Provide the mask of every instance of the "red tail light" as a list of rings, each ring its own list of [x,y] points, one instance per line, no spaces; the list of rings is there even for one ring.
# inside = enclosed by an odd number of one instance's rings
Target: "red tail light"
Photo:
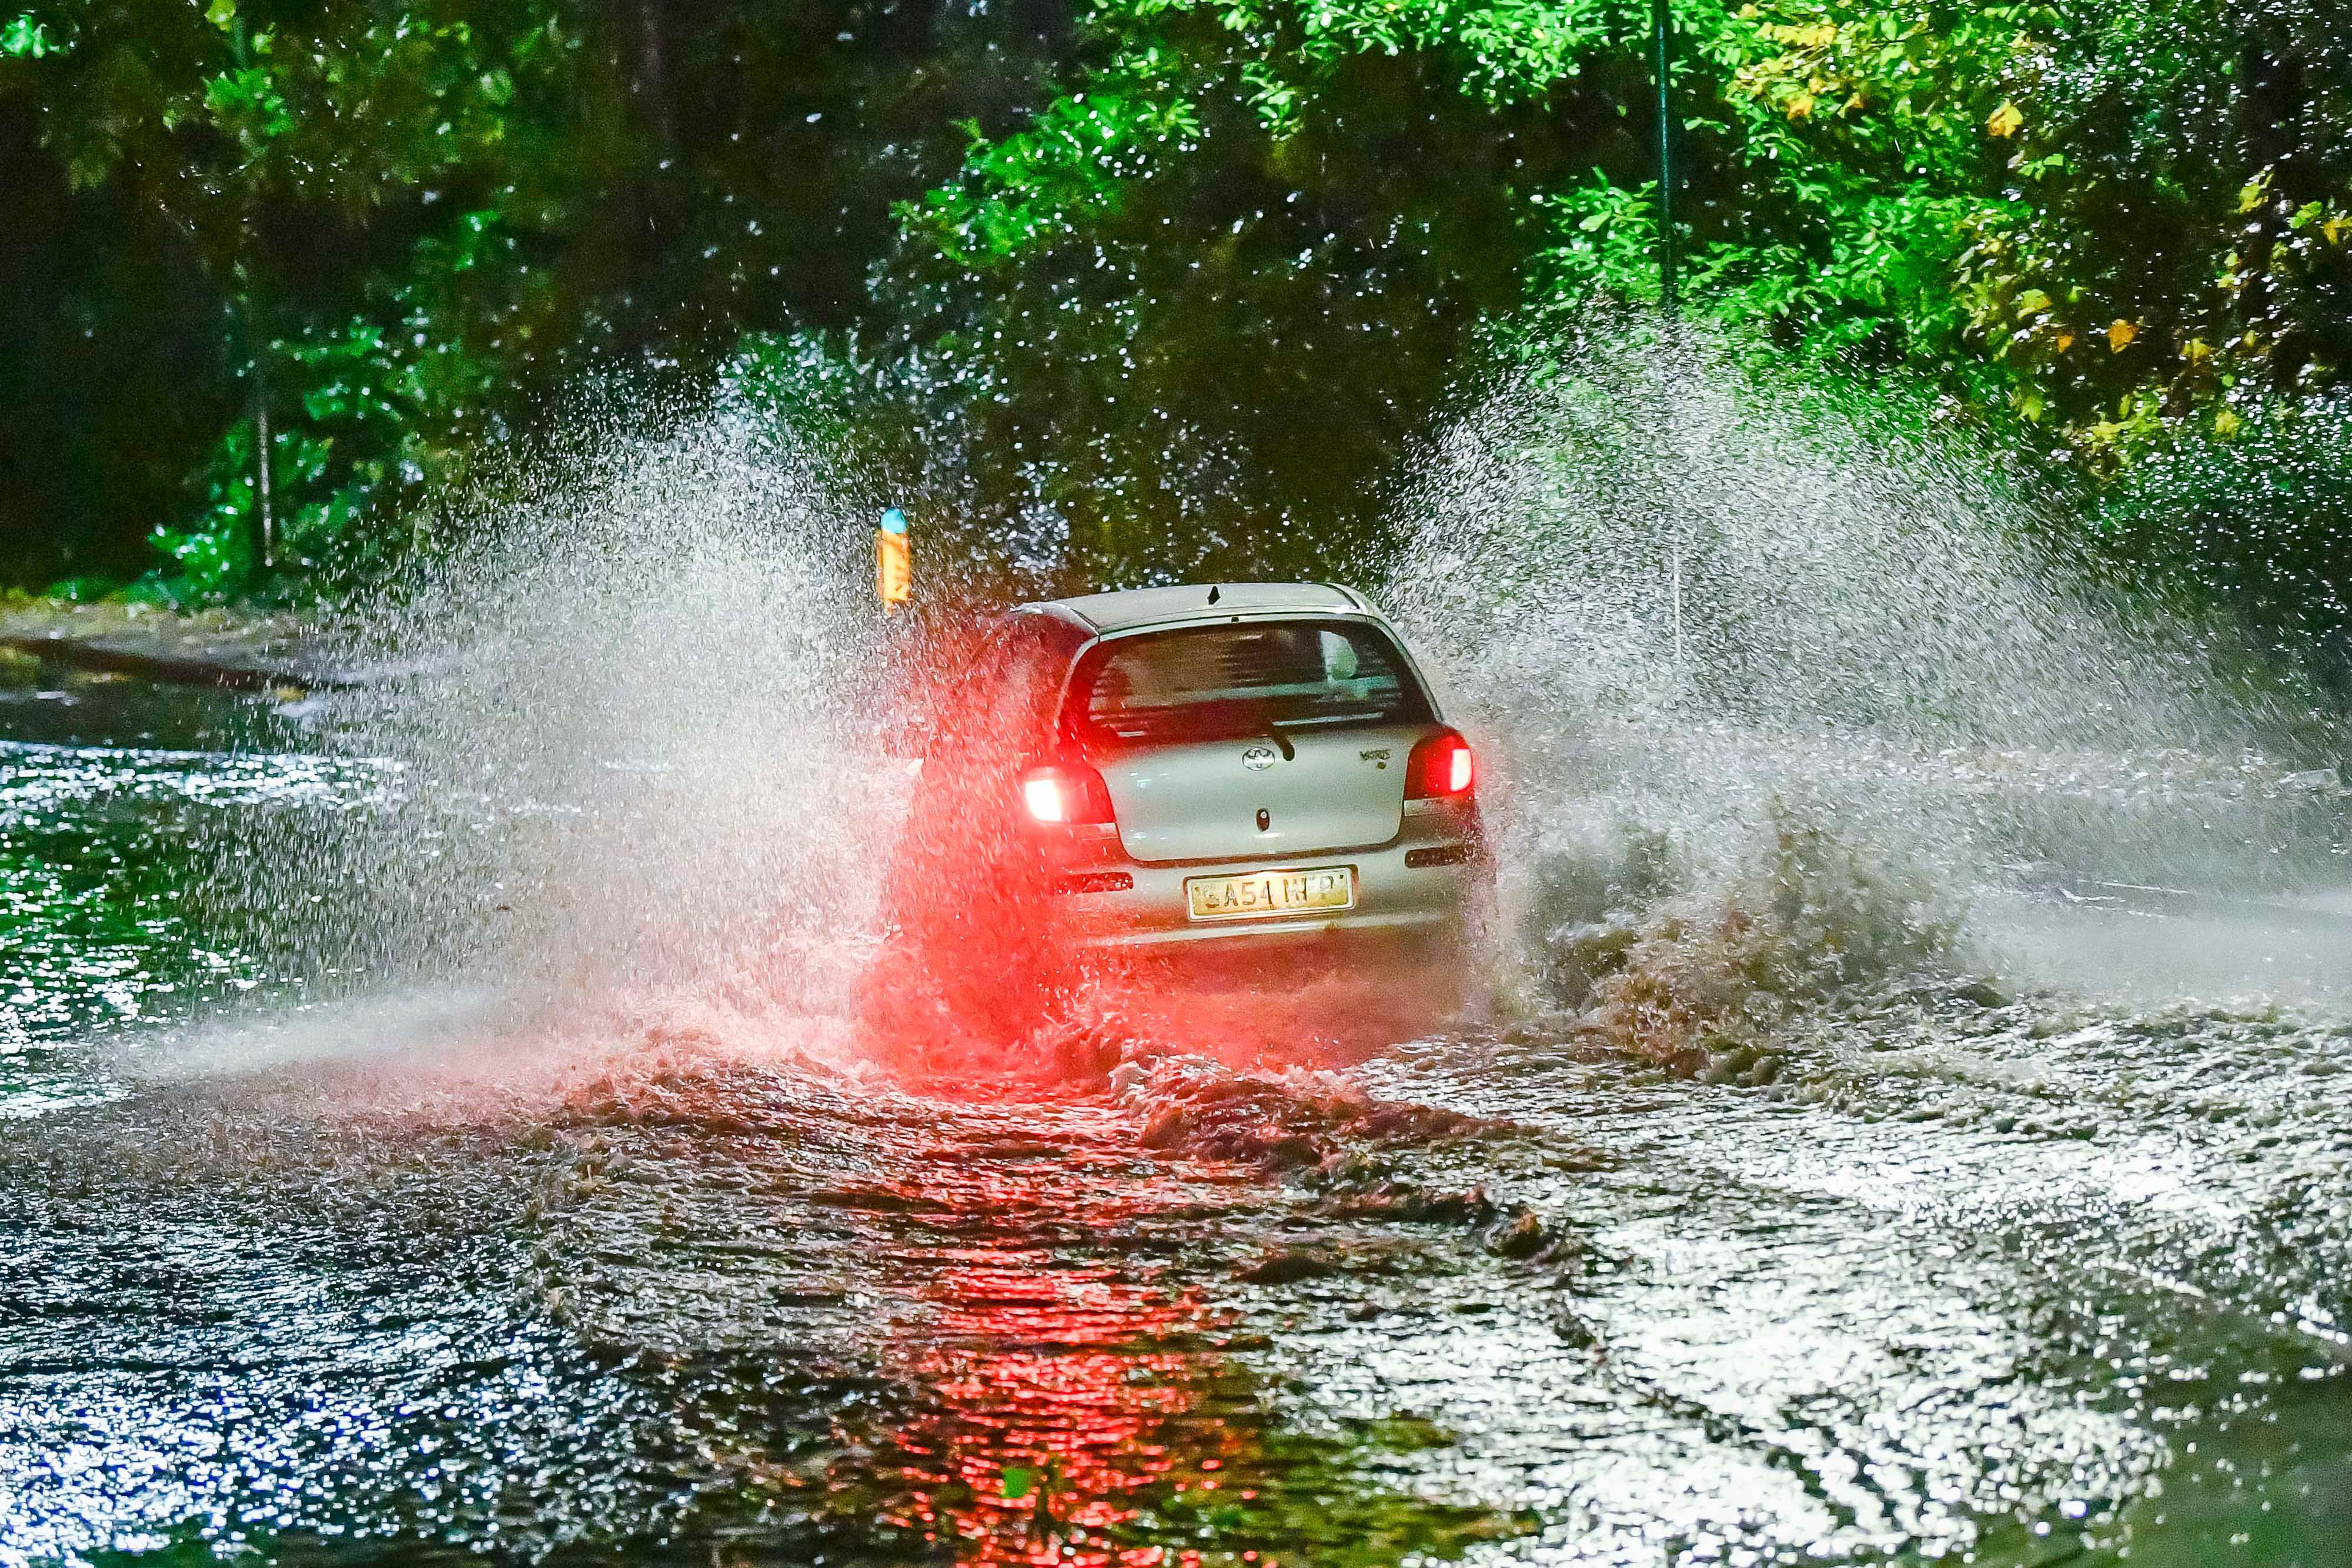
[[[1459,734],[1449,730],[1423,740],[1416,746],[1409,760],[1406,779],[1406,797],[1412,799],[1460,798],[1470,795],[1476,779],[1474,755],[1466,740]]]
[[[1057,825],[1108,823],[1114,819],[1108,789],[1099,773],[1084,764],[1051,763],[1032,767],[1024,772],[1020,780],[1022,802],[1029,819],[1037,823]]]

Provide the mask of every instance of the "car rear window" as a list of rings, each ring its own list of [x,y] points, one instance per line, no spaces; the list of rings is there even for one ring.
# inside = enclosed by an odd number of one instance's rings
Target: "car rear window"
[[[1379,629],[1360,622],[1283,621],[1223,623],[1140,634],[1104,643],[1081,664],[1067,708],[1083,739],[1111,745],[1229,738],[1281,730],[1426,722],[1429,703],[1393,643]]]

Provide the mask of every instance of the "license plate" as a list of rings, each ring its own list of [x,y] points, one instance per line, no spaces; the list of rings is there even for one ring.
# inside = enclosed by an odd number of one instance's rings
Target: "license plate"
[[[1189,918],[1195,921],[1242,920],[1352,908],[1355,901],[1353,868],[1337,867],[1251,873],[1243,875],[1189,878],[1185,883]]]

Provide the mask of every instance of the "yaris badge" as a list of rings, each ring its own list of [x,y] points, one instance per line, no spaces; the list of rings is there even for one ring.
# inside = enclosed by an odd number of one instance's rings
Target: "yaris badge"
[[[1242,760],[1244,767],[1252,770],[1264,770],[1271,767],[1277,755],[1272,747],[1261,745],[1253,747],[1243,752]]]

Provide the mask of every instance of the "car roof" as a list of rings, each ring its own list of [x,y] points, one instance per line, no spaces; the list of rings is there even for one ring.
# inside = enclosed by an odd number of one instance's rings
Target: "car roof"
[[[1068,598],[1022,607],[1075,620],[1100,634],[1148,626],[1283,613],[1360,613],[1370,608],[1364,599],[1350,590],[1328,583],[1249,583],[1189,584],[1110,591]]]

